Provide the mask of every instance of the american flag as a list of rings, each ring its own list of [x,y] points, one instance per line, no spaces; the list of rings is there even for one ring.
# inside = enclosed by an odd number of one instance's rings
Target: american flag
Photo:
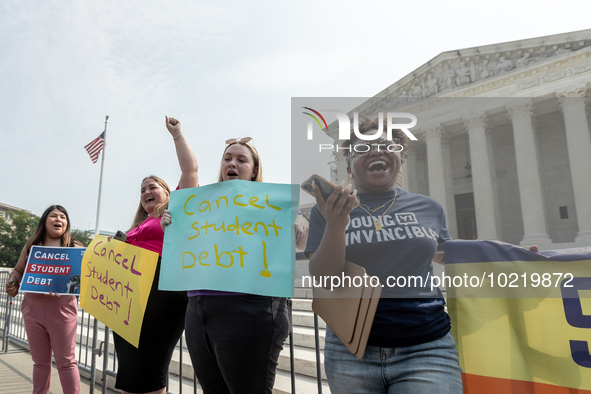
[[[91,142],[84,147],[88,153],[93,163],[97,163],[99,154],[103,148],[104,144],[104,133],[105,135],[104,131],[103,133]]]

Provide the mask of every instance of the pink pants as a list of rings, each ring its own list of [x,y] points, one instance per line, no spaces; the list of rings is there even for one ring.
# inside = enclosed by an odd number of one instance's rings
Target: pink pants
[[[34,363],[33,370],[33,394],[49,394],[52,361],[51,356],[53,351],[62,387],[63,394],[78,394],[80,390],[80,377],[77,363],[75,359],[75,346],[77,322],[77,302],[75,297],[71,296],[54,297],[43,294],[27,293],[22,303],[22,311],[31,354]]]

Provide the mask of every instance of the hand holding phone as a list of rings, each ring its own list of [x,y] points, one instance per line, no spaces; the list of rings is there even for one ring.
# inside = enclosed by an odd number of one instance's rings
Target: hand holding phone
[[[314,183],[319,189],[322,196],[326,202],[332,193],[336,188],[336,186],[322,177],[316,174],[314,174],[301,184],[301,189],[307,193],[315,197],[314,189],[312,185]],[[355,206],[356,206],[360,203],[357,199]]]
[[[337,187],[315,173],[301,185],[302,190],[316,197],[315,188],[313,184],[317,187],[323,200],[316,198],[319,211],[326,221],[341,224],[345,227],[349,220],[349,212],[360,203],[356,195],[356,190],[351,193],[351,185],[343,188],[342,183]],[[333,194],[335,195],[330,199]]]
[[[301,184],[301,189],[307,193],[315,197],[314,189],[312,185],[314,183],[319,189],[321,194],[325,201],[327,200],[334,190],[336,186],[317,174],[314,174],[306,180]]]
[[[127,237],[127,235],[123,232],[120,230],[118,230],[113,238],[119,241],[124,242],[126,241]]]

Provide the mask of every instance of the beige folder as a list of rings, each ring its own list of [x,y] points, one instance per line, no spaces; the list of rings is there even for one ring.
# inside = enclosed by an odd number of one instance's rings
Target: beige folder
[[[382,290],[382,285],[375,282],[371,285],[368,277],[366,286],[364,277],[366,273],[365,269],[353,263],[346,262],[344,275],[352,278],[357,277],[364,279],[361,287],[349,286],[336,288],[332,290],[323,288],[314,288],[314,297],[312,305],[313,311],[322,318],[331,329],[343,343],[357,358],[361,359],[364,354],[375,314]]]

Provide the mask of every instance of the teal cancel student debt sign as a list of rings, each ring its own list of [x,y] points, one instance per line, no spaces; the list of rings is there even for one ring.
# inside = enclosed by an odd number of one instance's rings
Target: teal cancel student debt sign
[[[172,191],[169,206],[173,220],[165,232],[159,286],[159,290],[219,290],[273,296],[292,297],[295,266],[295,239],[293,227],[297,213],[299,193],[297,185],[263,183],[238,180],[232,180],[201,187]]]

